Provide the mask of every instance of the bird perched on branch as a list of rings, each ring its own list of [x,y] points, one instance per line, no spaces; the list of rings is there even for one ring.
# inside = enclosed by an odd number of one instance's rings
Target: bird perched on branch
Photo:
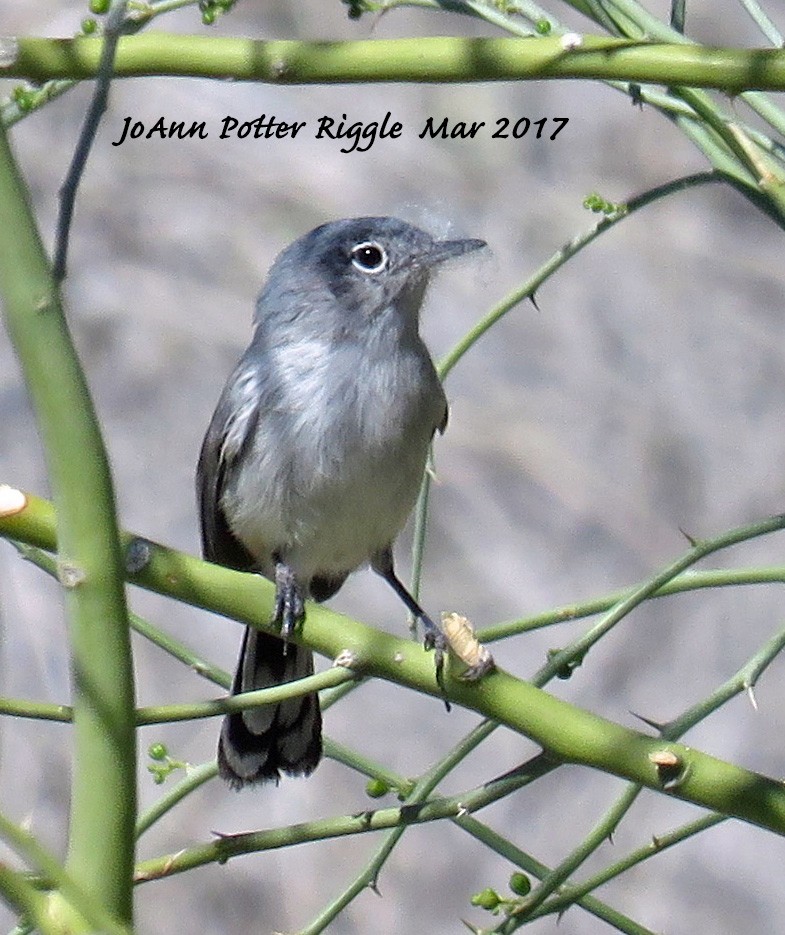
[[[391,586],[424,628],[426,647],[435,648],[439,670],[445,638],[395,575],[391,546],[415,504],[433,435],[447,426],[447,402],[433,363],[419,333],[419,313],[431,271],[439,264],[486,246],[482,240],[437,240],[416,227],[393,217],[338,220],[316,228],[283,250],[274,263],[257,303],[252,341],[225,386],[203,443],[196,473],[204,558],[230,568],[261,573],[276,584],[275,616],[281,639],[247,626],[231,691],[235,694],[294,680],[314,673],[312,652],[287,640],[304,616],[304,600],[323,601],[335,594],[352,571],[368,562]],[[321,757],[321,717],[317,695],[313,694],[225,716],[217,756],[221,775],[235,787],[279,778],[280,773],[308,775]]]

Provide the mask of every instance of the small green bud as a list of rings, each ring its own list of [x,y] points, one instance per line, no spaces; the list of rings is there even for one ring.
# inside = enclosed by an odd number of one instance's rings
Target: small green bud
[[[216,19],[216,13],[215,9],[212,8],[203,10],[201,17],[203,25],[208,26],[213,25]]]
[[[471,904],[487,910],[495,910],[501,904],[502,900],[500,896],[491,888],[487,888],[471,897]]]
[[[23,85],[18,85],[13,89],[12,94],[13,99],[20,111],[24,113],[30,112],[34,106],[34,93],[28,88]]]
[[[369,779],[366,785],[366,794],[371,798],[379,798],[385,795],[390,791],[390,787],[387,782],[378,777],[376,778]]]
[[[519,896],[527,896],[531,890],[531,879],[525,874],[520,872],[516,872],[511,875],[509,882],[509,886],[512,892]]]
[[[169,754],[167,748],[161,741],[150,745],[148,749],[148,755],[152,760],[160,762],[165,760]]]
[[[96,15],[104,15],[109,11],[110,5],[110,0],[89,0],[89,8],[90,12]]]
[[[611,202],[598,193],[594,192],[586,196],[583,202],[583,206],[594,213],[601,214],[609,217],[626,213],[627,208],[625,204]]]
[[[544,18],[538,20],[535,27],[536,31],[539,35],[545,36],[550,34],[552,27],[552,25],[550,21]]]
[[[83,35],[90,35],[96,32],[97,26],[97,21],[92,17],[87,17],[82,20],[81,27]]]

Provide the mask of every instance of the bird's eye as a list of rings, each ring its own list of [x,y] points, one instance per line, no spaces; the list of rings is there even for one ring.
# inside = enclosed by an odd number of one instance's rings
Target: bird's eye
[[[362,272],[372,274],[376,274],[384,270],[388,263],[388,257],[386,252],[377,242],[364,242],[355,246],[351,252],[351,260],[356,269]]]

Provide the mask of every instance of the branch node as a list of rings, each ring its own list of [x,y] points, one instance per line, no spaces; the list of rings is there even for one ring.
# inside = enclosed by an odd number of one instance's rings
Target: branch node
[[[565,51],[572,51],[582,46],[584,41],[582,35],[575,33],[566,33],[561,37],[560,44]]]
[[[58,562],[57,569],[57,576],[60,583],[67,589],[74,589],[83,584],[86,579],[86,574],[83,568],[68,562]]]
[[[125,554],[125,569],[130,574],[137,574],[143,570],[150,562],[152,555],[152,546],[150,542],[140,537],[135,537],[127,546]]]

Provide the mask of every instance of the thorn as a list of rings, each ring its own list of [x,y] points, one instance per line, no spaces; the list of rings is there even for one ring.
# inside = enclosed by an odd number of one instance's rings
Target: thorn
[[[478,928],[464,919],[460,920],[467,929],[474,935],[482,935],[482,930]]]
[[[539,312],[541,311],[538,305],[536,298],[536,294],[537,293],[533,292],[528,295],[529,300],[536,310]]]
[[[747,697],[750,703],[755,712],[758,712],[758,706],[756,698],[754,692],[754,685],[751,683],[746,686]]]
[[[691,547],[695,547],[698,544],[699,540],[688,533],[682,527],[678,527],[679,531],[682,535],[687,541]]]
[[[628,711],[631,715],[653,729],[662,734],[667,724],[655,721],[644,716],[640,715],[633,711]]]
[[[367,885],[370,890],[377,896],[381,898],[382,894],[378,886],[377,878],[373,878],[375,879],[369,881]]]

